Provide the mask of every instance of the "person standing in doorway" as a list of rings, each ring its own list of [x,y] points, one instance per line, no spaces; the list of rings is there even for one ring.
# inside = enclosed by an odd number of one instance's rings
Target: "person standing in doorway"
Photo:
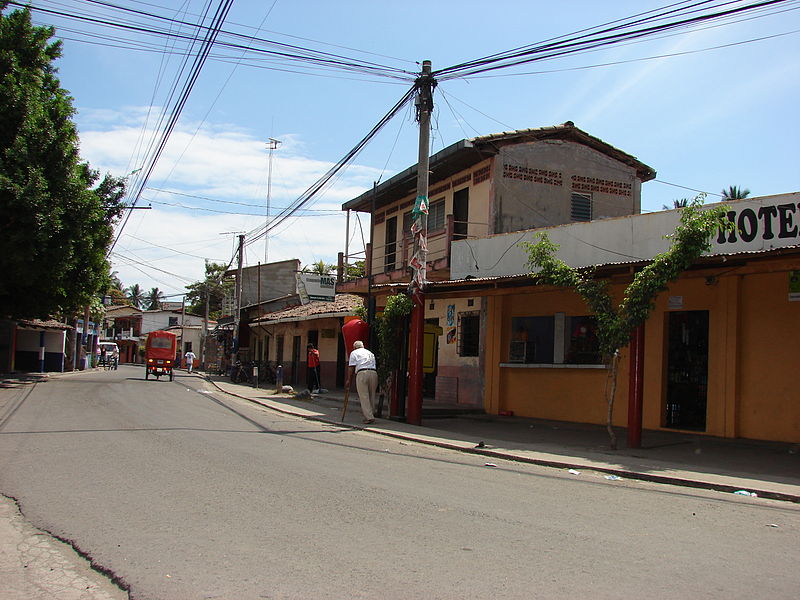
[[[184,357],[185,359],[186,366],[188,373],[192,373],[194,360],[196,359],[196,355],[191,350],[187,351]]]
[[[320,356],[319,352],[311,342],[307,346],[307,382],[308,390],[313,393],[318,393],[321,386],[320,379]]]
[[[348,375],[345,384],[345,389],[350,390],[351,381],[355,376],[356,388],[359,396],[363,417],[363,423],[368,424],[374,422],[374,413],[378,380],[375,355],[365,348],[362,341],[356,341],[353,345],[353,350],[350,354]]]

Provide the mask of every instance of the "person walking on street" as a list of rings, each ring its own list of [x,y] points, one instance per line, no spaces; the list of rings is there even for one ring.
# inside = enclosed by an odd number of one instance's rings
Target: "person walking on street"
[[[363,415],[363,423],[368,424],[374,422],[374,415],[376,395],[378,380],[375,355],[365,348],[362,341],[356,341],[353,345],[353,350],[350,354],[348,375],[345,384],[345,389],[349,391],[351,381],[355,375],[356,388],[358,393]]]
[[[196,356],[190,349],[185,355],[186,366],[188,373],[192,373],[193,369],[193,363],[196,358]]]
[[[309,392],[318,393],[321,386],[320,379],[320,356],[319,352],[311,342],[307,346],[307,384]]]

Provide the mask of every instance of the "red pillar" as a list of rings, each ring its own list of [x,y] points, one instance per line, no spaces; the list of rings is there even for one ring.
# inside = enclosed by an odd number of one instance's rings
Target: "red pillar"
[[[409,352],[409,379],[408,400],[406,414],[407,422],[416,425],[421,425],[423,375],[422,368],[424,348],[423,344],[424,336],[424,294],[417,289],[412,295],[413,307],[411,317]]]
[[[629,349],[630,354],[629,375],[629,392],[628,415],[627,444],[629,448],[641,448],[642,426],[643,400],[644,366],[644,325],[640,325],[632,334]]]

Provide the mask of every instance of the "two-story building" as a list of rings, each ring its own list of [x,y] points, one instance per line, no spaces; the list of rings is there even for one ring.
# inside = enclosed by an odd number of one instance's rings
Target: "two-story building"
[[[430,157],[427,280],[434,282],[450,280],[453,242],[460,241],[468,250],[472,240],[574,222],[583,222],[640,213],[642,183],[655,177],[655,171],[641,161],[567,122],[561,125],[514,131],[461,140]],[[411,167],[343,205],[344,210],[371,214],[371,233],[365,259],[366,277],[340,283],[336,290],[376,297],[379,311],[388,294],[403,290],[410,278],[407,266],[413,247],[411,212],[416,199],[416,166]],[[480,300],[472,295],[455,291],[447,298],[431,298],[425,302],[425,317],[429,332],[442,332],[434,337],[433,358],[425,367],[425,396],[472,407],[483,405],[484,385],[480,369]]]

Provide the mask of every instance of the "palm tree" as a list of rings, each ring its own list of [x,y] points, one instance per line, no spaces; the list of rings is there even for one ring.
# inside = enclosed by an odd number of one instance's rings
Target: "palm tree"
[[[118,271],[112,271],[109,277],[110,281],[107,293],[111,298],[113,304],[123,304],[127,301],[124,287],[118,276]]]
[[[323,260],[305,266],[301,271],[305,273],[310,273],[322,275],[327,275],[336,269],[335,265],[329,264],[326,265]]]
[[[722,190],[722,201],[726,201],[742,199],[746,198],[750,195],[750,190],[745,188],[740,188],[736,186],[729,186],[728,188]]]
[[[137,308],[141,308],[144,299],[143,292],[138,283],[133,285],[127,288],[127,298],[131,305]]]
[[[673,200],[673,206],[669,207],[666,205],[662,205],[663,210],[668,210],[672,208],[677,209],[686,207],[689,203],[691,199],[685,198],[677,199]]]
[[[163,292],[156,287],[154,287],[149,292],[146,299],[147,305],[147,310],[159,310],[161,307],[161,303],[165,297]]]

